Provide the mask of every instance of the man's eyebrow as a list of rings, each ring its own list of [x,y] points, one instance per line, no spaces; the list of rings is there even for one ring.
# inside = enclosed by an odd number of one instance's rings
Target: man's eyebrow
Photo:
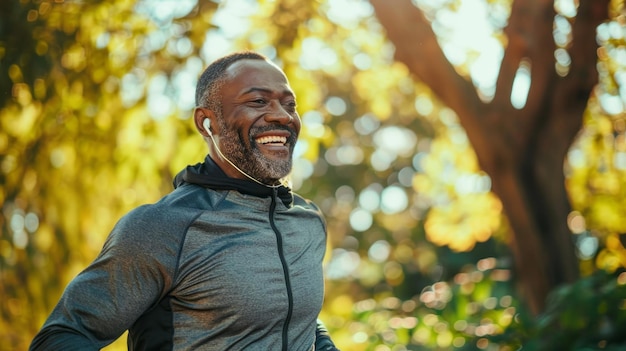
[[[270,94],[274,92],[273,90],[267,88],[255,87],[251,87],[243,92],[242,95],[244,95],[255,92],[260,92]],[[295,98],[295,94],[290,90],[283,90],[282,93],[286,95],[289,95]]]

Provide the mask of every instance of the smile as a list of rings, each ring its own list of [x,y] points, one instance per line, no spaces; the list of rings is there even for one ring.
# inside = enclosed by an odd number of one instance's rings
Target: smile
[[[281,145],[285,145],[287,141],[287,137],[281,136],[265,136],[256,139],[256,143],[261,145],[276,144]]]

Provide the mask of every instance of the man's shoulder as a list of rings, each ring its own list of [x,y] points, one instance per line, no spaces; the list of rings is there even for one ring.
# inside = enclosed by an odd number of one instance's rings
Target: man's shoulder
[[[299,205],[304,205],[302,204],[311,205],[317,207],[313,201],[297,193],[293,192],[292,192],[294,203],[294,204]]]
[[[201,198],[201,189],[194,189],[190,187],[186,189],[179,188],[168,194],[155,203],[140,205],[129,212],[120,219],[118,225],[127,228],[135,228],[139,227],[156,231],[168,230],[170,231],[177,228],[181,229],[185,228],[199,215],[203,208],[202,203],[207,201]]]
[[[184,183],[162,198],[158,202],[154,204],[155,210],[164,209],[175,209],[184,211],[205,210],[215,207],[217,203],[223,199],[224,195],[220,194],[215,191],[196,184],[188,183]]]
[[[313,201],[298,194],[297,193],[293,193],[293,205],[301,207],[318,212],[321,214],[321,210],[320,209]]]

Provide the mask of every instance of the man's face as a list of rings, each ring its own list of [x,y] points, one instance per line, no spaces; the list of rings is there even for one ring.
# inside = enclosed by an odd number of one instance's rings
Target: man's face
[[[284,74],[274,65],[262,60],[245,60],[236,61],[227,69],[225,82],[221,87],[222,113],[217,119],[219,130],[219,143],[222,153],[237,166],[254,178],[266,184],[274,184],[280,179],[288,175],[291,170],[294,147],[300,130],[300,120],[296,110],[295,97]],[[232,167],[222,160],[218,160],[222,169]]]

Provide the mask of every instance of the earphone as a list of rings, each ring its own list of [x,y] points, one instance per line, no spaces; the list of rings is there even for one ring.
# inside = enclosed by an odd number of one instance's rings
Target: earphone
[[[203,121],[203,126],[205,130],[208,134],[212,136],[212,133],[210,129],[210,125],[211,123],[209,118],[205,118]]]

